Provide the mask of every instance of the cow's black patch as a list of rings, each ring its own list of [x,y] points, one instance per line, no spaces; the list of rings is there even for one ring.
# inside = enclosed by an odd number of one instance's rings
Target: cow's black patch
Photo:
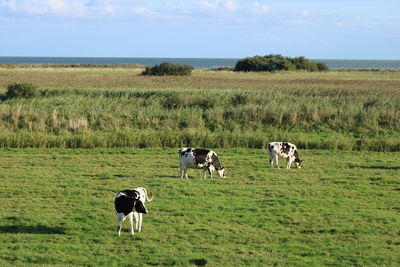
[[[215,168],[217,170],[221,170],[222,168],[222,167],[217,156],[214,154],[216,153],[214,153],[211,158],[212,162],[212,164]]]
[[[282,152],[286,154],[288,154],[290,150],[291,146],[286,142],[283,142],[282,145],[281,152]]]
[[[302,159],[301,161],[298,155],[297,150],[294,151],[295,160],[296,162],[301,163]]]
[[[136,199],[141,195],[136,191],[134,190],[124,190],[119,192],[123,193],[126,195],[122,195],[116,198],[114,202],[116,211],[119,213],[123,213],[126,217],[130,212],[134,211],[134,206],[136,202],[142,202]]]
[[[133,211],[134,207],[134,200],[125,196],[121,196],[117,198],[116,197],[114,204],[115,204],[115,208],[118,213],[122,213],[126,216]]]
[[[195,149],[194,148],[193,153],[195,160],[195,164],[205,164],[207,156],[210,151],[211,150],[199,149]]]
[[[140,193],[138,191],[134,190],[128,190],[130,189],[121,191],[120,192],[125,194],[128,198],[132,198],[137,199],[140,195]]]

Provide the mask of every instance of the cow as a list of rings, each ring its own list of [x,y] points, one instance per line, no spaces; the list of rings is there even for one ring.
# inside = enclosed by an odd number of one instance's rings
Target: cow
[[[225,173],[225,169],[220,163],[217,155],[214,151],[203,149],[198,149],[187,147],[179,149],[180,159],[180,172],[182,180],[185,174],[186,179],[188,179],[187,169],[190,167],[201,169],[203,169],[203,178],[207,178],[207,170],[212,180],[213,178],[211,173],[216,170],[221,178],[226,178]]]
[[[147,190],[143,187],[138,187],[138,188],[119,191],[116,196],[114,202],[116,213],[117,224],[118,236],[121,236],[122,223],[128,216],[130,222],[131,230],[131,234],[134,235],[133,222],[133,216],[135,217],[136,225],[135,229],[141,232],[142,220],[143,213],[147,215],[148,211],[144,204],[146,200],[152,201],[154,197],[154,193],[150,192],[150,199],[147,195]]]
[[[278,157],[285,158],[286,160],[286,169],[290,169],[292,162],[295,162],[296,167],[299,169],[301,168],[301,164],[302,160],[301,161],[298,155],[297,148],[294,144],[287,142],[270,142],[269,144],[268,142],[269,161],[271,168],[273,165],[277,168],[279,168],[278,161]]]

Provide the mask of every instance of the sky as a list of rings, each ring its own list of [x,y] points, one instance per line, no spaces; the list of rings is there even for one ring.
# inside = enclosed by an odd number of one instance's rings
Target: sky
[[[293,57],[302,56],[312,59],[391,59],[400,60],[400,0],[394,0],[240,0],[153,0],[0,0],[0,56],[99,57],[171,57],[198,58],[240,58],[257,55],[280,54]]]

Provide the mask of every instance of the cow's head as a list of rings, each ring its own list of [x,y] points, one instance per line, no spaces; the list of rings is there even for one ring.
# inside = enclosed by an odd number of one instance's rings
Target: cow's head
[[[133,196],[134,201],[134,205],[135,209],[138,213],[142,213],[147,214],[148,212],[148,211],[144,204],[140,199],[140,193],[136,191],[134,191],[134,198]]]
[[[217,170],[218,173],[221,178],[226,178],[225,171],[224,167],[222,165],[221,168]]]
[[[134,205],[135,209],[138,213],[142,213],[147,214],[148,212],[148,211],[144,204],[141,200],[137,199],[136,201],[135,199]]]
[[[298,159],[294,159],[296,160],[294,161],[296,166],[296,168],[301,169],[301,164],[302,160]]]
[[[294,153],[294,157],[295,157],[294,161],[296,166],[296,168],[301,169],[301,165],[302,159],[301,161],[298,155],[297,150],[295,150]]]

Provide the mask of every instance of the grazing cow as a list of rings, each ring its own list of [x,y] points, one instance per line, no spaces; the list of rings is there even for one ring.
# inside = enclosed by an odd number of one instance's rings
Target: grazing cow
[[[210,174],[211,179],[213,179],[212,174],[213,171],[217,171],[221,178],[226,178],[225,173],[225,169],[220,163],[217,155],[214,151],[202,149],[186,148],[182,148],[179,150],[180,156],[180,166],[181,178],[185,176],[187,180],[188,178],[187,171],[188,167],[203,169],[203,177],[206,178],[207,176],[206,171]]]
[[[130,217],[129,218],[131,229],[131,234],[134,235],[133,222],[133,216],[135,217],[136,225],[136,231],[141,232],[142,219],[143,213],[147,215],[148,211],[144,204],[146,200],[152,201],[154,197],[154,194],[150,192],[150,199],[147,195],[147,190],[143,187],[139,187],[139,188],[124,190],[117,193],[114,203],[116,212],[117,224],[118,235],[120,236],[122,227],[122,222],[125,221],[126,217]]]
[[[278,168],[279,168],[278,163],[278,159],[279,157],[287,159],[286,160],[286,169],[290,169],[292,162],[295,162],[297,168],[301,169],[301,164],[302,160],[299,158],[296,146],[295,145],[288,142],[270,142],[268,145],[268,150],[270,158],[269,157],[270,166],[272,167],[273,165]]]

